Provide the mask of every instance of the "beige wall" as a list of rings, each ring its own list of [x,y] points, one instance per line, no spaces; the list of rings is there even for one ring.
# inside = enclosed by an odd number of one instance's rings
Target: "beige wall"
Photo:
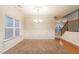
[[[12,47],[16,44],[22,40],[23,40],[22,31],[23,33],[23,23],[22,23],[24,18],[22,17],[24,16],[22,12],[15,6],[0,6],[0,45],[4,45],[2,46],[0,46],[0,50],[2,47],[2,52],[7,50],[8,49]],[[20,20],[21,24],[21,36],[19,37],[12,38],[11,40],[4,42],[4,37],[5,39],[4,34],[5,36],[4,31],[5,33],[4,28],[5,28],[4,25],[4,19],[6,15],[12,17],[12,18]]]
[[[42,18],[43,22],[38,24],[37,24],[33,22],[34,18],[31,17],[27,18],[27,16],[24,24],[25,24],[24,37],[24,39],[54,39],[55,37],[55,32],[54,34],[55,29],[54,31],[55,22],[53,21],[55,21],[53,17],[50,17]]]
[[[3,49],[2,50],[3,44],[3,37],[4,39],[3,34],[3,19],[2,21],[3,17],[2,12],[3,7],[1,5],[0,7],[0,53]]]

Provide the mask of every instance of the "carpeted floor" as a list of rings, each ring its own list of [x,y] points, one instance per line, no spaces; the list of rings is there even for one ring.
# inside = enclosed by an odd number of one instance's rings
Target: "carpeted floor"
[[[24,40],[12,48],[5,52],[3,53],[6,54],[65,54],[69,52],[64,48],[65,47],[60,46],[58,42],[56,40],[48,39],[44,40],[46,39],[42,40],[44,39],[32,39],[34,40],[28,39],[26,39]]]

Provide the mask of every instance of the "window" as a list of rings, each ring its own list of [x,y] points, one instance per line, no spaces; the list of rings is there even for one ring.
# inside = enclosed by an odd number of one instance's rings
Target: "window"
[[[13,19],[11,17],[7,16],[5,18],[5,23],[6,27],[13,27]]]
[[[5,41],[12,39],[14,37],[20,36],[20,24],[19,20],[14,19],[8,16],[5,16]]]
[[[20,34],[20,29],[15,29],[15,36],[19,36]]]
[[[19,20],[15,20],[15,27],[20,27],[19,24],[20,26],[19,21]]]
[[[6,28],[5,29],[5,39],[7,39],[13,37],[13,29],[11,27],[10,29]]]
[[[12,37],[13,37],[13,19],[11,17],[7,16],[5,18],[5,38],[6,40]]]
[[[20,24],[19,20],[15,20],[15,36],[20,36]]]

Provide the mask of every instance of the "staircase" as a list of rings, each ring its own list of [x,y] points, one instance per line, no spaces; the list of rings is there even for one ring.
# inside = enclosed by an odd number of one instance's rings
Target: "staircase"
[[[66,31],[78,32],[79,30],[79,22],[78,24],[79,21],[77,20],[73,20],[71,21],[67,21],[64,25],[61,30],[61,35]]]

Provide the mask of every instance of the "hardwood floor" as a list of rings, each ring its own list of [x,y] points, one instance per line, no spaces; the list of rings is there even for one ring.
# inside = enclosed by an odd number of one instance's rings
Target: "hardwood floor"
[[[63,47],[61,46],[60,45],[57,40],[48,39],[44,40],[46,39],[32,39],[34,40],[28,39],[24,39],[24,40],[12,48],[5,52],[3,53],[6,54],[64,54],[69,52]]]

